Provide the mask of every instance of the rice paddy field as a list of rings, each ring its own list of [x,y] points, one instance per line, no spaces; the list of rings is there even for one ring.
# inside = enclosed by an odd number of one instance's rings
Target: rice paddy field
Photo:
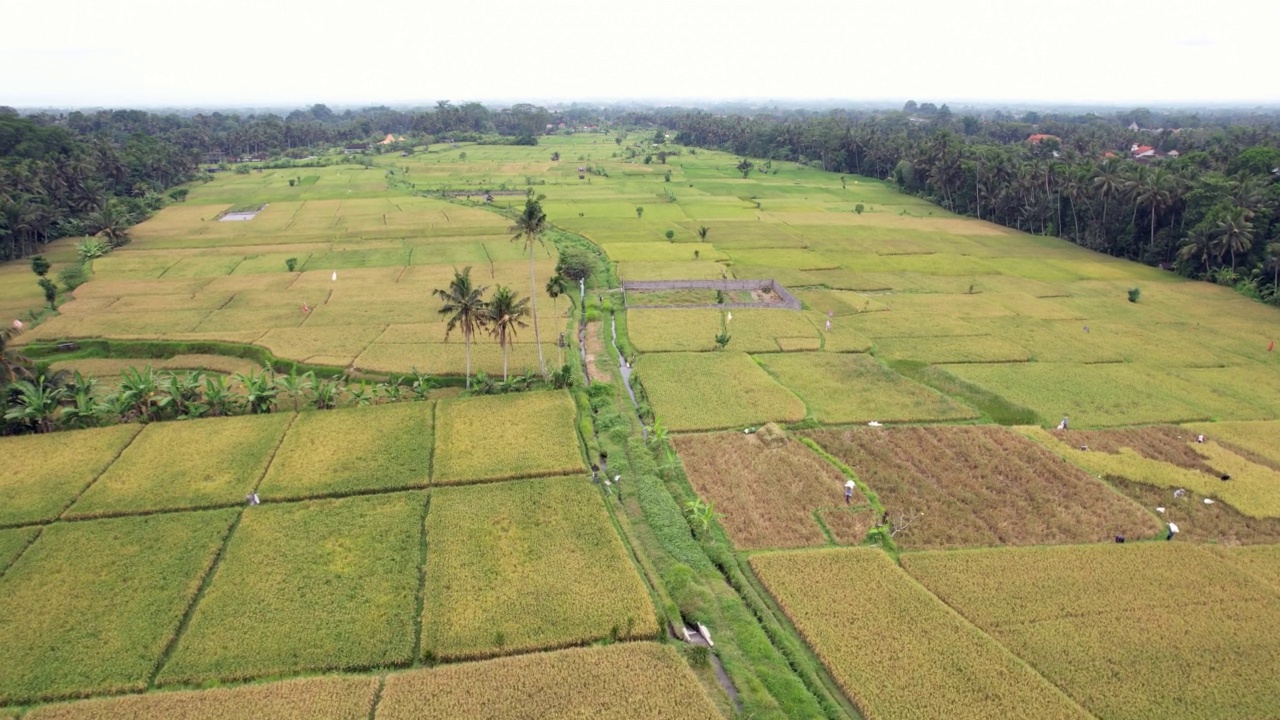
[[[1190,718],[1267,717],[1280,705],[1280,690],[1273,673],[1280,650],[1274,629],[1280,620],[1280,595],[1273,586],[1205,549],[1177,543],[1135,546],[1104,545],[909,554],[902,557],[905,569],[976,626],[998,639],[1090,712],[1100,717],[1135,718],[1164,714]]]
[[[247,372],[257,363],[210,353],[210,342],[256,345],[280,359],[377,376],[419,371],[461,382],[467,347],[447,329],[433,293],[465,266],[489,293],[499,284],[529,296],[529,257],[507,228],[532,179],[552,225],[598,245],[616,280],[774,279],[802,301],[802,309],[719,308],[714,291],[662,291],[623,305],[619,292],[589,310],[588,352],[600,356],[613,309],[641,405],[668,431],[687,481],[656,478],[623,504],[588,481],[600,443],[631,432],[620,472],[645,473],[638,419],[593,431],[591,405],[563,390],[437,399],[346,409],[158,423],[0,439],[0,718],[417,717],[803,717],[821,705],[827,717],[1268,717],[1274,714],[1280,531],[1280,352],[1280,313],[1226,289],[953,214],[870,178],[841,177],[787,161],[742,179],[732,154],[673,147],[664,164],[631,159],[610,133],[542,137],[537,147],[441,144],[356,164],[218,175],[132,229],[133,242],[91,263],[91,279],[14,341],[20,347],[94,338],[192,347],[149,362],[157,369]],[[583,310],[575,287],[555,304],[543,288],[561,253],[551,238],[533,253],[542,356],[553,366]],[[42,300],[27,263],[0,264],[0,319],[28,318]],[[669,620],[710,619],[725,679],[660,629]],[[106,386],[145,360],[74,355],[52,367],[94,374]],[[728,545],[691,532],[680,515],[694,499],[712,502]],[[511,373],[539,372],[539,339],[522,327],[507,355]],[[472,369],[501,376],[502,350],[485,334],[471,345]],[[791,439],[770,449],[742,429],[780,422]],[[74,259],[74,238],[47,249],[55,273]],[[780,666],[746,667],[765,648],[789,656]],[[221,222],[227,209],[263,206],[251,220]],[[704,584],[688,581],[697,566],[725,569]],[[629,415],[621,371],[607,377]],[[850,478],[858,490],[846,506],[841,487]],[[654,549],[674,542],[679,561]],[[503,188],[486,208],[483,190]]]

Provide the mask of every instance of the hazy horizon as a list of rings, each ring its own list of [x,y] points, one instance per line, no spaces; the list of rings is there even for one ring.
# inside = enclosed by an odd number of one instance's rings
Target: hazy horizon
[[[18,107],[281,108],[323,103],[336,107],[431,105],[438,99],[485,102],[710,104],[728,102],[899,105],[909,99],[953,106],[1251,107],[1280,105],[1280,88],[1258,77],[1270,65],[1268,36],[1280,22],[1280,7],[1230,0],[1215,5],[1213,15],[1186,17],[1169,3],[1082,1],[1058,15],[1011,0],[994,0],[979,7],[923,0],[905,10],[876,3],[799,0],[781,5],[662,0],[620,7],[581,0],[548,0],[540,4],[495,0],[476,10],[445,11],[407,0],[387,0],[358,15],[333,2],[226,0],[213,12],[149,0],[48,0],[5,9],[4,17],[15,31],[0,51],[0,104]]]

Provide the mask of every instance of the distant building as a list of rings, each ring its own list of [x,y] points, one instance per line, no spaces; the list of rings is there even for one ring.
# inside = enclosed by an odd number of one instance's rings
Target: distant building
[[[397,142],[403,141],[405,139],[402,137],[397,138],[392,134],[388,133],[383,140],[376,143],[379,145],[388,145]]]
[[[1129,124],[1128,129],[1132,131],[1136,131],[1140,130],[1139,125],[1134,121]]]
[[[1152,158],[1158,156],[1155,148],[1151,146],[1134,144],[1131,148],[1131,157],[1135,159]]]
[[[344,146],[343,150],[344,154],[356,154],[369,150],[369,143],[354,143]]]
[[[1060,142],[1060,138],[1054,135],[1037,133],[1038,134],[1033,134],[1028,137],[1027,141],[1033,144],[1038,144],[1046,140],[1051,140]]]

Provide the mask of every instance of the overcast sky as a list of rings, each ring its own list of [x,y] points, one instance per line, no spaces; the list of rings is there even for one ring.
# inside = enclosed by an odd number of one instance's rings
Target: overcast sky
[[[845,0],[736,0],[482,0],[442,3],[425,0],[216,0],[0,0],[0,104],[18,106],[279,106],[323,102],[331,105],[479,100],[726,99],[834,99],[936,102],[997,101],[1119,104],[1280,103],[1276,48],[1280,0],[1075,0],[1039,4],[1022,0]]]

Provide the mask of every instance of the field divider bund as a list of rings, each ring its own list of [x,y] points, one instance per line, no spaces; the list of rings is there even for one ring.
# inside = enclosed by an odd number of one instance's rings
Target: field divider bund
[[[724,280],[692,280],[646,281],[622,280],[621,287],[625,305],[629,308],[714,308],[737,309],[778,309],[801,310],[802,306],[799,300],[774,279],[762,279],[758,280],[742,279]],[[626,304],[625,297],[627,291],[681,290],[679,289],[706,289],[726,291],[765,291],[772,292],[782,298],[782,302],[774,304],[752,303],[720,303],[700,305],[662,305],[634,306]]]
[[[66,514],[74,505],[119,459],[122,455],[145,430],[145,426],[140,426],[140,429],[126,442],[109,462],[104,466],[102,470],[73,497],[50,522],[54,522],[66,519]]]
[[[382,698],[386,683],[387,675],[381,674],[378,677],[378,683],[371,701],[369,710],[367,720],[375,720],[377,710]]]
[[[0,568],[0,580],[13,567],[14,567],[29,548],[33,546],[43,533],[45,526],[39,526],[36,531],[29,540],[12,560],[5,566]]]
[[[425,604],[425,598],[428,552],[428,543],[426,523],[430,510],[431,494],[428,489],[419,522],[419,552],[418,583],[415,595],[415,612],[412,623],[414,635],[410,666],[415,666],[421,663],[423,623],[423,615]],[[379,688],[369,716],[372,720],[381,694],[382,687],[385,683],[385,678]]]
[[[214,576],[223,559],[228,545],[243,517],[246,508],[242,507],[228,527],[216,552],[204,572],[197,590],[184,612],[178,625],[156,662],[146,682],[146,690],[155,689],[158,676],[171,658],[179,642],[189,625],[197,607],[212,582]]]

